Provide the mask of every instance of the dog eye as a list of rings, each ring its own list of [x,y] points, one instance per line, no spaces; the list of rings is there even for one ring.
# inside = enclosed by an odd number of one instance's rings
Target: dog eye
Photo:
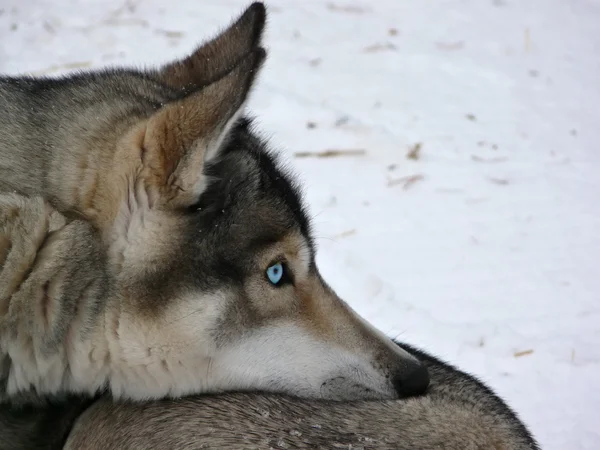
[[[277,286],[281,286],[288,283],[291,283],[291,278],[286,264],[281,262],[277,262],[269,266],[266,271],[266,276],[268,280],[272,285]]]

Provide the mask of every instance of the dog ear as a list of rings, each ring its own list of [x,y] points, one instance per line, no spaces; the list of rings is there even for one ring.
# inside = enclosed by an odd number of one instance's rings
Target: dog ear
[[[148,120],[142,146],[142,154],[143,168],[142,177],[147,189],[151,205],[158,203],[162,206],[175,207],[187,207],[196,202],[206,185],[206,179],[203,173],[204,166],[217,155],[219,149],[227,138],[229,130],[239,116],[266,55],[265,49],[257,48],[248,54],[226,75],[202,89],[180,100],[165,105]]]
[[[159,70],[156,76],[162,82],[174,88],[190,93],[216,81],[232,70],[246,55],[260,46],[261,40],[266,18],[265,6],[261,3],[257,2],[249,6],[239,18],[215,38],[199,47],[190,55],[182,60],[168,64]]]

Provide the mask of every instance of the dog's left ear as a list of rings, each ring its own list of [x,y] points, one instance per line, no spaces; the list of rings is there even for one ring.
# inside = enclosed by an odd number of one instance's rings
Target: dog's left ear
[[[143,166],[140,176],[149,195],[150,206],[185,208],[196,202],[207,184],[203,171],[206,164],[214,158],[240,114],[266,55],[264,48],[257,48],[249,53],[228,73],[221,78],[187,97],[164,106],[148,119],[141,149]]]
[[[154,76],[167,85],[187,93],[193,92],[220,79],[241,61],[247,54],[261,46],[261,40],[265,24],[266,16],[265,6],[259,2],[255,2],[247,8],[239,18],[214,38],[197,48],[194,52],[184,59],[168,64],[156,72]]]

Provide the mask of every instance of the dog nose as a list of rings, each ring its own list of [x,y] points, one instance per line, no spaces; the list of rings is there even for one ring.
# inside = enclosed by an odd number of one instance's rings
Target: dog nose
[[[402,373],[395,376],[392,381],[399,398],[404,398],[421,395],[426,391],[429,385],[430,381],[429,373],[426,367],[422,364],[418,364],[407,371],[403,371]]]

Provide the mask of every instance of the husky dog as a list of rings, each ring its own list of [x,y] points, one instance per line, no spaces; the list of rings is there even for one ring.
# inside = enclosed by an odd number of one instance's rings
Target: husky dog
[[[309,222],[297,186],[244,117],[244,107],[266,55],[260,43],[266,15],[263,4],[255,2],[230,27],[183,59],[152,70],[111,69],[57,78],[0,77],[0,192],[47,200],[45,207],[63,215],[64,225],[47,218],[33,224],[8,226],[0,238],[5,258],[3,270],[18,271],[3,278],[0,285],[0,397],[9,399],[25,391],[44,396],[65,392],[93,394],[106,388],[117,398],[146,399],[235,390],[259,390],[327,400],[400,398],[423,393],[429,382],[427,370],[412,354],[398,347],[359,316],[335,294],[319,274]],[[25,221],[13,206],[1,206],[2,221]],[[88,260],[82,242],[91,247]]]
[[[66,439],[64,450],[261,449],[328,449],[463,450],[467,449],[540,450],[534,438],[512,410],[486,386],[475,378],[423,352],[404,344],[398,344],[406,351],[417,356],[429,368],[432,383],[424,396],[401,400],[339,402],[300,399],[276,394],[244,393],[231,393],[213,396],[197,396],[174,400],[161,400],[142,403],[112,400],[108,395],[100,398],[74,420],[87,405],[83,399],[73,398],[59,405],[48,406],[12,417],[6,412],[0,412],[0,442],[6,443],[5,450],[57,450],[62,448],[72,422],[74,426]]]

